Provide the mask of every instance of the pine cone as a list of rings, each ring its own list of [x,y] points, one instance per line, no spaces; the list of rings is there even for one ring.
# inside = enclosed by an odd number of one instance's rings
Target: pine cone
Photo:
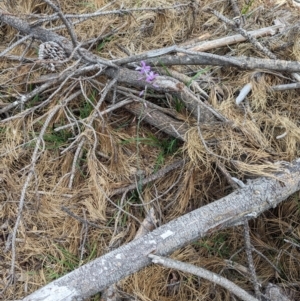
[[[64,61],[67,57],[67,55],[63,48],[57,43],[52,41],[49,41],[41,44],[40,43],[38,55],[39,60],[47,60]],[[46,68],[52,71],[55,71],[55,65],[52,63],[46,63],[44,64],[43,64]]]

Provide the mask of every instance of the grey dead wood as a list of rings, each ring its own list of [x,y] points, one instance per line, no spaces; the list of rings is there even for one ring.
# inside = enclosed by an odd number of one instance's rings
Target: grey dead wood
[[[180,94],[186,106],[192,112],[196,112],[197,105],[201,105],[202,115],[202,121],[208,122],[209,121],[215,120],[216,114],[219,118],[224,119],[205,104],[194,97],[182,83],[175,79],[164,77],[160,77],[157,80],[157,86],[150,84],[141,78],[141,74],[136,71],[130,70],[126,68],[119,68],[108,60],[105,60],[87,50],[80,48],[80,53],[84,56],[82,57],[77,53],[74,53],[74,58],[81,58],[85,61],[88,57],[88,63],[94,62],[93,63],[100,66],[104,63],[106,67],[103,71],[108,77],[116,79],[120,83],[132,85],[139,88],[142,90],[147,86],[151,87],[152,89],[166,91],[171,90],[168,92],[175,94]],[[0,12],[0,20],[19,30],[23,33],[31,36],[42,41],[53,41],[61,45],[68,54],[73,54],[73,45],[71,41],[57,34],[40,27],[31,27],[26,21],[10,16],[4,14]],[[19,104],[20,102],[16,101],[0,111],[7,111]],[[43,84],[46,85],[50,85],[50,82]],[[52,80],[56,81],[57,79]]]
[[[7,14],[0,9],[0,20],[18,30],[22,33],[42,41],[53,41],[57,43],[70,55],[72,54],[76,59],[81,59],[87,63],[91,63],[98,66],[103,69],[103,74],[118,81],[117,82],[135,86],[142,89],[147,85],[156,90],[168,91],[173,94],[179,94],[181,98],[190,112],[195,116],[197,107],[201,106],[201,122],[213,122],[217,119],[226,121],[226,119],[207,104],[201,101],[180,82],[173,78],[158,76],[153,85],[146,82],[137,71],[133,71],[126,68],[118,67],[121,63],[122,59],[113,62],[102,58],[78,46],[77,52],[74,52],[73,43],[68,39],[48,30],[38,26],[32,26],[24,20]],[[168,47],[136,56],[135,60],[140,60],[148,58],[147,62],[156,65],[198,65],[210,65],[233,66],[243,69],[265,69],[281,71],[300,71],[300,63],[276,60],[255,59],[251,58],[218,56],[213,54],[189,51],[179,48],[175,46]],[[185,53],[185,56],[167,55],[161,55],[172,51]],[[7,111],[21,102],[16,100],[15,102],[0,110]],[[157,58],[152,56],[161,56]]]
[[[264,69],[276,71],[300,72],[300,62],[293,61],[277,60],[263,59],[247,57],[229,57],[200,52],[191,53],[190,55],[184,56],[164,55],[157,58],[149,58],[148,54],[141,55],[136,61],[147,59],[147,62],[150,63],[161,66],[163,65],[167,66],[172,65],[206,65],[229,66],[237,67],[243,69]],[[25,20],[9,15],[0,9],[0,20],[16,29],[22,33],[44,42],[49,41],[53,41],[61,45],[67,53],[71,54],[73,51],[73,46],[71,41],[64,37],[39,26],[36,27],[32,26]],[[94,61],[97,62],[106,62],[108,66],[113,64],[108,60],[105,60],[94,54],[82,48],[80,50],[83,54],[89,58],[88,62]],[[80,57],[77,53],[74,58],[78,59]],[[114,64],[118,65],[118,60],[116,60]],[[125,78],[120,77],[119,81]],[[159,54],[164,52],[158,52]]]
[[[149,64],[161,66],[180,65],[206,65],[219,66],[236,67],[242,69],[262,69],[275,71],[288,72],[300,72],[300,62],[294,61],[276,60],[247,57],[242,56],[238,57],[233,57],[223,56],[207,53],[203,53],[199,52],[199,53],[190,54],[186,56],[180,56],[166,55],[159,58],[155,58],[147,59],[145,63]]]
[[[300,189],[300,158],[292,163],[286,163],[281,172],[270,178],[264,177],[249,181],[246,186],[219,200],[211,203],[174,220],[158,228],[152,232],[100,257],[64,276],[52,282],[23,299],[23,301],[67,301],[82,300],[104,289],[114,283],[150,264],[149,254],[154,253],[160,256],[165,256],[190,243],[220,229],[230,227],[244,220],[258,216],[266,210],[275,207],[289,196]]]
[[[160,264],[168,268],[175,270],[179,270],[186,273],[190,273],[197,276],[208,280],[215,284],[217,284],[225,288],[232,293],[244,301],[260,301],[251,295],[234,283],[225,278],[206,269],[193,265],[183,262],[175,260],[170,258],[158,256],[153,254],[149,254],[149,256],[152,260],[153,263]]]

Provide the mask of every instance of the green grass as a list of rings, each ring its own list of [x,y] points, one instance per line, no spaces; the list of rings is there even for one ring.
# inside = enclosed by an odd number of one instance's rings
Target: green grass
[[[251,0],[247,3],[249,4],[247,4],[242,8],[241,13],[242,15],[247,14],[249,10],[254,2],[254,0]]]
[[[211,69],[209,68],[205,68],[203,69],[202,69],[199,71],[193,76],[191,78],[187,83],[185,83],[187,87],[191,87],[190,86],[194,80],[197,80],[200,76],[201,75],[205,73]]]
[[[94,109],[94,105],[96,105],[97,93],[97,91],[96,90],[92,90],[91,94],[89,95],[88,100],[85,101],[81,103],[81,105],[79,108],[79,115],[81,119],[84,119],[88,117]]]
[[[78,267],[79,263],[79,258],[65,249],[61,247],[58,247],[63,255],[60,257],[56,257],[48,254],[46,259],[44,268],[45,268],[46,279],[49,281],[52,281],[59,278],[68,273],[74,270]]]
[[[231,254],[231,251],[229,246],[227,243],[228,236],[223,233],[219,233],[214,236],[207,239],[203,239],[200,241],[194,243],[194,245],[203,248],[205,248],[210,256],[218,256],[222,258],[229,258]]]
[[[158,154],[155,166],[155,170],[157,170],[160,166],[164,164],[166,157],[174,154],[179,150],[180,144],[179,140],[175,138],[170,138],[160,139],[155,136],[156,135],[150,134],[149,133],[149,137],[143,138],[138,137],[132,138],[122,141],[122,144],[141,143],[160,149],[159,154]]]
[[[91,245],[86,244],[85,248],[88,255],[84,257],[82,262],[80,264],[80,258],[70,252],[66,249],[60,246],[56,246],[60,251],[60,257],[56,257],[48,254],[46,255],[46,259],[44,262],[44,266],[46,278],[49,282],[59,278],[72,271],[79,267],[79,264],[83,265],[84,264],[91,261],[97,257],[97,246],[95,242]]]
[[[70,131],[64,130],[63,130],[56,132],[53,130],[51,130],[51,131],[44,134],[43,138],[45,142],[46,149],[51,149],[53,150],[58,149],[63,146],[67,144],[69,140],[72,136],[72,134]]]
[[[34,96],[30,101],[26,102],[25,107],[27,109],[32,107],[38,104],[41,100],[39,94],[38,94]]]
[[[97,46],[96,48],[97,52],[101,52],[102,50],[108,42],[110,42],[113,38],[113,36],[109,36],[111,37],[107,37],[102,40]]]

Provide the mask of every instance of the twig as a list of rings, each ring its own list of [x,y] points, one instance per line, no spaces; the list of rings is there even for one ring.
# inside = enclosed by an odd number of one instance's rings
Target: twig
[[[83,222],[80,236],[81,238],[80,247],[79,245],[80,253],[79,266],[81,266],[83,261],[83,258],[85,250],[85,246],[87,238],[88,230],[88,224],[86,220],[86,216],[85,211],[86,210],[82,209],[84,217],[84,222]],[[83,239],[82,237],[83,235]]]
[[[30,168],[25,180],[21,193],[18,209],[17,218],[14,226],[12,238],[12,247],[11,245],[12,251],[11,266],[10,273],[13,278],[14,276],[15,267],[16,251],[16,243],[17,233],[22,214],[23,208],[24,206],[26,193],[32,178],[35,172],[35,168],[37,161],[39,157],[40,146],[43,142],[43,137],[47,128],[53,117],[56,113],[60,110],[61,106],[57,104],[50,112],[49,110],[48,116],[44,123],[40,133],[36,141],[36,144],[31,159]]]
[[[262,253],[252,246],[251,247],[252,251],[256,252],[256,253],[267,261],[274,269],[278,274],[281,274],[281,272],[268,258]]]
[[[54,11],[56,11],[59,17],[65,25],[70,36],[73,44],[73,47],[76,48],[78,44],[76,35],[72,27],[70,26],[72,26],[65,16],[64,15],[59,7],[56,6],[52,1],[48,0],[42,0],[46,3],[53,8]]]
[[[294,246],[298,248],[300,248],[300,244],[298,244],[294,242],[290,241],[292,240],[284,239],[285,242],[289,243]]]
[[[198,106],[197,109],[197,128],[199,137],[204,147],[207,152],[208,153],[217,158],[224,159],[224,160],[228,160],[228,159],[224,157],[217,154],[216,154],[207,147],[205,140],[201,132],[200,123],[201,125],[200,119],[201,121],[201,113],[200,106]]]
[[[239,186],[233,179],[222,163],[217,160],[216,163],[217,166],[222,173],[224,175],[228,182],[231,186],[233,189],[237,189],[241,188]],[[198,127],[199,129],[199,126]]]
[[[185,3],[187,4],[179,4],[171,6],[159,7],[152,7],[154,8],[149,7],[133,8],[127,9],[123,9],[107,11],[98,11],[93,13],[85,14],[65,14],[65,18],[68,19],[77,19],[81,22],[85,21],[87,19],[108,15],[114,15],[112,14],[121,15],[125,15],[134,12],[139,12],[150,11],[159,12],[165,10],[169,10],[178,8],[187,7],[191,4],[189,3]],[[40,20],[39,21],[39,22],[44,21],[53,21],[59,19],[59,18],[56,14],[46,18],[40,17],[36,15],[32,15]]]
[[[103,230],[104,228],[108,229],[112,229],[110,227],[102,226],[100,226],[94,223],[82,218],[81,217],[76,215],[67,208],[63,206],[60,208],[70,216],[84,224],[85,223],[86,223],[90,226],[95,228]]]
[[[106,110],[100,111],[102,112],[97,113],[99,117],[102,117],[107,114],[114,111],[115,110],[131,103],[135,101],[132,99],[126,99],[124,100],[119,102],[114,105],[109,106]],[[67,129],[68,128],[72,127],[77,124],[75,123],[77,122],[71,122],[67,124],[56,128],[53,130],[56,132]],[[81,120],[85,122],[88,119],[86,118],[85,118]]]
[[[199,85],[196,80],[186,75],[171,69],[165,70],[165,68],[157,68],[159,72],[159,74],[170,76],[182,82],[188,86],[188,88],[192,88],[193,93],[197,93],[197,92],[206,100],[208,100],[209,96]]]
[[[203,278],[221,286],[225,288],[238,297],[244,301],[259,301],[249,294],[234,283],[219,275],[209,271],[200,267],[182,262],[168,258],[159,256],[153,254],[149,254],[148,257],[150,257],[153,263],[161,264],[165,267],[174,269],[179,270],[183,272],[190,273],[199,277]]]
[[[134,238],[134,239],[138,239],[138,238],[143,236],[147,234],[155,229],[157,224],[157,221],[153,207],[152,206],[148,212],[147,212],[146,216],[140,226]]]
[[[179,160],[166,167],[161,169],[155,173],[141,180],[141,185],[144,185],[162,177],[167,173],[175,169],[180,168],[184,165],[185,161],[183,160]],[[112,191],[111,196],[112,196],[123,193],[126,191],[129,191],[137,188],[135,183],[126,187],[115,189],[116,190]]]
[[[100,99],[95,107],[95,112],[89,117],[87,121],[86,126],[91,128],[93,129],[91,126],[94,120],[97,116],[97,112],[99,111],[100,107],[102,104],[107,95],[107,94],[117,81],[118,76],[109,83],[102,93]],[[73,184],[73,182],[75,175],[77,161],[81,154],[82,148],[85,142],[85,137],[82,136],[80,140],[79,144],[76,150],[73,160],[68,187],[71,188]]]
[[[254,289],[256,297],[259,300],[261,300],[261,293],[259,289],[259,285],[256,274],[254,263],[252,255],[252,248],[250,238],[250,231],[249,227],[248,220],[245,220],[244,223],[244,235],[245,245],[245,249],[247,256],[250,274],[251,274],[252,282],[254,286]]]
[[[38,87],[29,93],[25,94],[26,95],[21,95],[20,99],[15,101],[14,102],[9,104],[0,110],[0,114],[3,113],[7,112],[16,107],[25,103],[31,99],[36,95],[44,91],[48,88],[57,83],[62,82],[62,83],[58,89],[56,89],[54,93],[43,102],[39,108],[44,106],[49,103],[53,96],[59,92],[64,86],[64,85],[68,80],[70,78],[74,76],[75,77],[87,73],[87,72],[96,70],[102,67],[96,65],[83,67],[78,70],[74,68],[78,65],[76,63],[67,69],[61,74],[58,77],[51,79],[47,82]],[[74,67],[73,71],[68,70]]]
[[[146,63],[154,66],[158,66],[187,65],[199,65],[222,66],[228,66],[237,67],[241,69],[265,69],[274,71],[289,72],[300,72],[300,62],[296,61],[275,60],[247,57],[242,56],[238,57],[229,57],[208,53],[189,51],[182,50],[182,53],[190,54],[187,56],[181,56],[165,55],[161,57],[157,58],[145,59]]]
[[[196,51],[203,52],[209,50],[227,46],[230,45],[236,44],[247,40],[247,38],[246,38],[240,34],[235,34],[237,35],[228,36],[214,40],[197,43],[196,45],[188,46],[180,46],[183,48],[187,49],[191,51]],[[275,25],[247,32],[253,37],[256,38],[262,37],[268,35],[275,35],[278,31],[283,29],[285,25],[281,24],[277,24],[279,25]],[[180,54],[178,55],[182,55],[184,54]]]
[[[238,24],[233,21],[232,21],[217,11],[213,9],[209,8],[207,11],[213,14],[225,23],[231,26],[232,28],[243,36],[248,40],[259,50],[263,53],[267,55],[269,58],[273,59],[277,59],[276,56],[260,43],[251,35],[245,30],[237,25]]]
[[[300,87],[300,83],[298,82],[299,83],[286,84],[271,86],[270,89],[274,91],[281,91],[295,89],[299,89]]]
[[[134,219],[134,220],[138,222],[138,224],[142,224],[141,223],[138,218],[133,215],[127,211],[125,210],[114,202],[108,195],[104,190],[99,182],[95,183],[97,184],[97,188],[102,192],[105,197],[105,199],[115,207],[121,211],[125,214],[129,216]]]
[[[33,38],[30,35],[28,36],[24,36],[24,37],[13,44],[5,49],[5,50],[0,53],[0,57],[2,57],[6,55],[6,53],[7,53],[20,44],[21,44],[28,39]]]
[[[232,7],[234,14],[235,17],[239,17],[241,14],[236,0],[230,0],[230,3]]]

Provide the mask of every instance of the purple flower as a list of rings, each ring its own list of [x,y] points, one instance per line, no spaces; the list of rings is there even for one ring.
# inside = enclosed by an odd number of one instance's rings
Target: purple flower
[[[150,83],[154,80],[155,80],[155,78],[159,75],[157,74],[152,71],[150,71],[146,76],[146,80],[149,84]]]
[[[143,76],[140,80],[144,80],[148,83],[152,84],[154,87],[158,87],[152,83],[156,78],[158,75],[158,74],[152,71],[151,72],[151,67],[147,65],[145,61],[141,61],[141,67],[138,67],[134,70],[138,70]],[[145,91],[146,90],[144,90],[140,92],[139,96],[140,96],[144,95]]]
[[[145,61],[141,61],[141,67],[138,67],[134,70],[138,70],[141,74],[146,74],[146,76],[151,69],[151,67],[147,65],[146,65]]]

